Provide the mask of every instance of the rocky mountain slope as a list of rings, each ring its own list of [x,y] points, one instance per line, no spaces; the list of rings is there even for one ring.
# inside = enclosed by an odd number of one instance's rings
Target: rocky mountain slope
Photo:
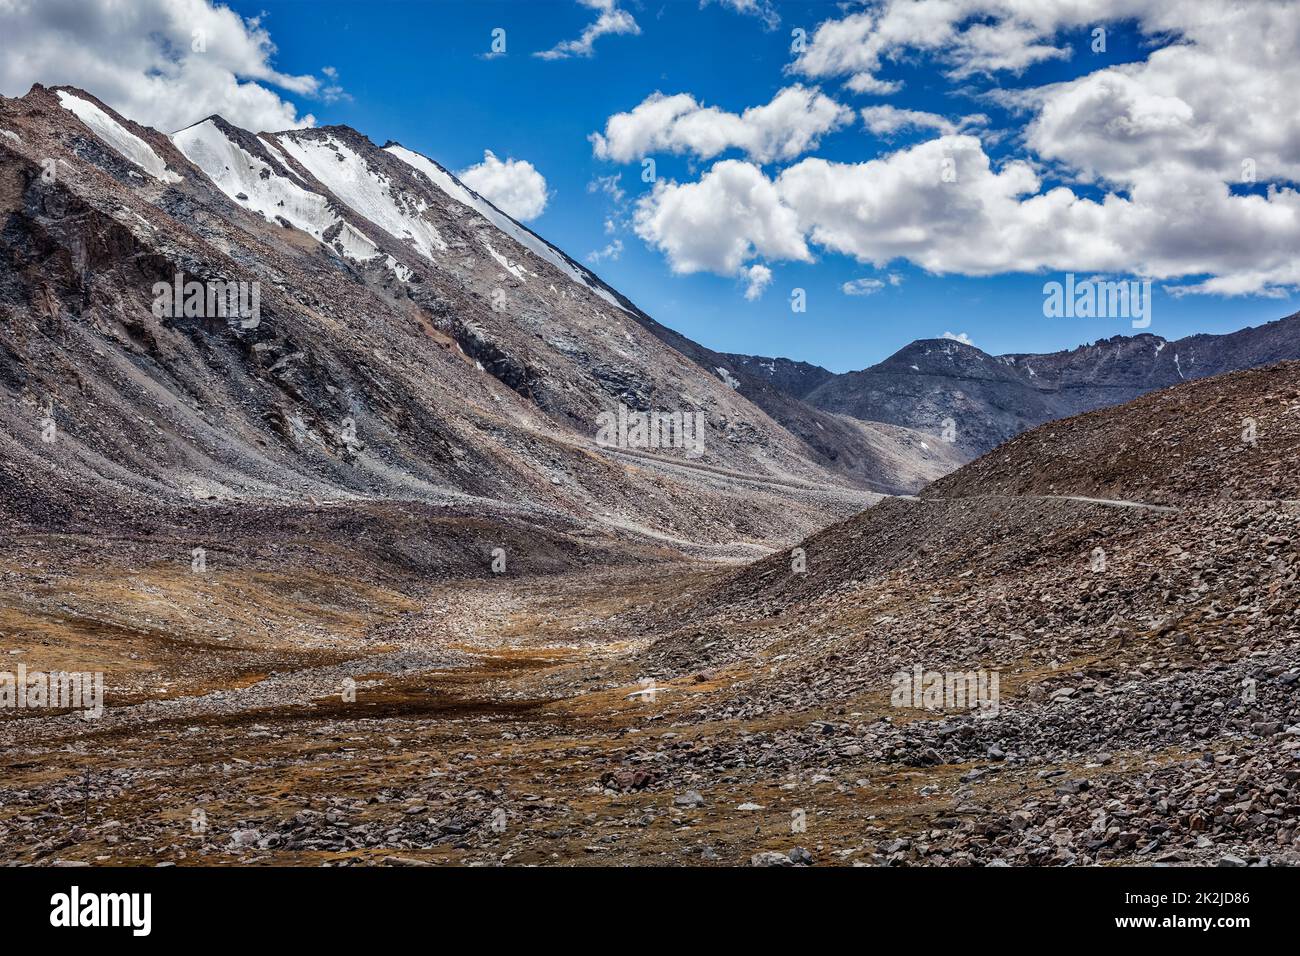
[[[752,360],[748,357],[717,353],[654,321],[638,311],[634,314],[647,329],[677,351],[714,372],[736,392],[759,407],[791,433],[801,439],[815,461],[830,470],[865,482],[870,489],[888,493],[906,493],[952,470],[964,460],[960,447],[930,432],[823,411],[786,389],[799,375],[816,375],[814,366],[782,360]]]
[[[894,497],[743,569],[670,561],[617,565],[604,554],[573,574],[561,560],[526,576],[431,581],[420,513],[392,536],[362,509],[334,509],[335,528],[306,533],[292,511],[254,537],[241,527],[215,528],[208,575],[161,558],[157,540],[131,538],[105,562],[102,540],[34,535],[23,563],[0,564],[0,624],[7,653],[30,667],[91,666],[105,671],[107,709],[99,721],[56,712],[0,722],[0,848],[16,863],[403,865],[431,864],[944,865],[1300,865],[1300,503],[1257,499],[1261,492],[1289,494],[1300,426],[1286,409],[1300,383],[1300,362],[1199,381],[1034,431],[913,498]],[[896,693],[899,678],[917,670],[944,678],[986,675],[986,707]],[[1125,500],[1102,450],[1125,436],[1154,436],[1149,455],[1123,454]],[[1215,434],[1221,419],[1255,418],[1258,443],[1246,452]],[[1063,496],[1020,487],[1014,472],[1051,474]],[[1050,436],[1067,434],[1087,452],[1067,460]],[[356,700],[339,699],[343,680],[355,680]]]
[[[967,458],[985,452],[1019,431],[1059,415],[1052,396],[1027,383],[1023,371],[962,342],[936,339],[916,341],[873,367],[833,377],[808,393],[805,400],[819,407],[860,418],[898,423],[908,421],[921,430],[942,436],[944,429]]]
[[[985,495],[1067,495],[1133,499],[1156,504],[1171,504],[1190,499],[1261,500],[1300,500],[1300,476],[1294,468],[1300,443],[1300,362],[1286,362],[1195,381],[1150,393],[1118,409],[1103,409],[1045,425],[1016,437],[992,453],[927,487],[921,494],[927,498]]]
[[[836,376],[816,366],[796,371],[777,365],[770,378],[779,388],[822,409],[868,421],[888,423],[940,435],[949,421],[958,447],[967,458],[978,456],[1025,430],[1048,421],[1126,402],[1148,392],[1182,382],[1300,358],[1300,314],[1223,335],[1198,334],[1171,342],[1157,335],[1118,336],[1057,353],[990,355],[975,347],[948,339],[918,340],[873,367]],[[748,359],[747,364],[762,367],[771,359]]]
[[[344,126],[256,135],[212,116],[169,137],[123,118],[84,90],[36,87],[25,97],[0,101],[0,196],[6,219],[0,238],[0,382],[6,517],[68,523],[190,509],[197,503],[307,506],[360,500],[405,501],[557,527],[597,526],[599,531],[675,546],[691,542],[747,548],[810,528],[871,501],[871,489],[914,488],[952,467],[952,451],[904,429],[863,425],[801,405],[780,394],[752,402],[684,340],[670,336],[587,270],[487,203],[431,160],[393,143],[381,148]],[[616,414],[620,403],[633,410],[699,414],[707,424],[698,456],[682,448],[603,447],[597,440],[602,414]],[[160,311],[158,289],[174,285],[183,282],[257,285],[260,312],[253,321]]]
[[[107,709],[97,722],[69,713],[0,721],[0,848],[16,863],[391,865],[1007,865],[1300,865],[1300,504],[1256,499],[1262,485],[1297,467],[1297,422],[1282,406],[1300,384],[1300,362],[1195,382],[1120,407],[1045,426],[914,498],[894,497],[743,569],[687,563],[591,564],[576,572],[430,582],[418,514],[395,537],[351,508],[327,537],[281,523],[259,535],[219,533],[207,576],[158,558],[157,542],[134,539],[106,563],[100,541],[41,534],[25,564],[0,566],[0,621],[7,653],[35,668],[90,662],[106,671]],[[998,675],[992,708],[896,694],[898,674]],[[1165,504],[1105,498],[1116,477],[1100,451],[1123,435],[1157,435],[1152,454],[1126,457],[1128,500],[1161,493]],[[1241,416],[1257,419],[1259,458],[1215,437],[1216,421]],[[1023,493],[997,465],[1004,458],[1023,472],[1048,471],[1069,495]],[[1065,430],[1089,452],[1068,463],[1047,437]],[[339,684],[354,679],[356,700],[339,699]]]
[[[1113,408],[1042,426],[927,488],[920,499],[892,498],[709,587],[645,655],[643,668],[667,679],[696,672],[738,674],[730,696],[696,712],[698,718],[774,724],[782,714],[829,713],[813,726],[743,736],[715,755],[728,766],[758,761],[777,776],[813,766],[830,781],[826,793],[906,767],[905,818],[864,843],[867,860],[890,864],[1300,861],[1300,501],[1294,478],[1300,461],[1299,362],[1185,383]],[[1000,698],[993,714],[941,699],[931,707],[893,696],[898,674],[999,674]],[[1253,442],[1242,441],[1242,420],[1254,421]]]

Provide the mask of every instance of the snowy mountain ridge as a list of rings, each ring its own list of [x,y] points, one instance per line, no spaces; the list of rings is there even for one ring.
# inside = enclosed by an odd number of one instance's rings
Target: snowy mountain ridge
[[[330,245],[353,261],[366,262],[384,255],[372,239],[354,225],[323,194],[313,191],[294,167],[291,159],[350,210],[380,227],[427,259],[448,251],[448,243],[425,215],[427,200],[405,196],[388,175],[373,166],[341,137],[326,130],[297,130],[253,135],[214,116],[170,135],[177,148],[234,201],[272,221],[284,220]],[[630,311],[610,289],[589,270],[497,208],[435,161],[392,141],[383,148],[440,193],[481,216],[489,224],[616,308]],[[485,252],[511,276],[522,281],[538,274],[501,253],[486,233],[479,237]],[[384,263],[405,282],[411,271],[388,256]],[[112,141],[126,143],[136,138],[123,129]],[[85,101],[79,101],[112,124],[112,120]]]

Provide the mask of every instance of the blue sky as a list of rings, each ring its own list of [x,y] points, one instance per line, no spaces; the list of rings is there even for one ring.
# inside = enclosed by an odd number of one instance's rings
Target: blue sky
[[[1296,210],[1288,195],[1268,206],[1236,203],[1203,230],[1193,201],[1162,224],[1160,202],[1099,220],[1106,199],[1159,194],[1162,178],[1190,177],[1174,196],[1215,188],[1237,153],[1205,160],[1204,136],[1223,132],[1217,141],[1262,160],[1261,184],[1232,186],[1237,197],[1294,183],[1294,146],[1258,143],[1232,125],[1229,105],[1217,121],[1208,90],[1199,102],[1169,64],[1124,86],[1102,82],[1085,118],[1120,102],[1111,130],[1146,125],[1115,146],[1128,165],[1114,163],[1076,116],[1068,116],[1027,146],[1026,129],[1038,109],[1011,110],[999,92],[1032,90],[1105,76],[1176,41],[1232,66],[1235,48],[1221,37],[1277,36],[1277,27],[1251,21],[1215,23],[1210,14],[1178,22],[1146,0],[1099,0],[1096,22],[1106,24],[1106,51],[1090,50],[1092,22],[1062,16],[1046,26],[1008,19],[996,0],[959,25],[958,43],[928,49],[924,29],[890,47],[878,68],[821,66],[792,54],[792,29],[803,28],[821,50],[856,57],[865,40],[841,41],[817,27],[852,22],[855,4],[772,2],[769,20],[732,9],[751,0],[603,0],[635,20],[639,33],[600,36],[589,55],[547,60],[531,55],[577,37],[597,16],[597,0],[334,2],[330,0],[230,0],[234,12],[257,21],[275,46],[266,61],[288,78],[335,72],[313,89],[294,90],[291,80],[259,80],[318,124],[347,123],[381,144],[392,138],[458,171],[482,160],[485,150],[531,163],[547,179],[550,203],[530,226],[579,260],[619,239],[623,252],[593,267],[656,319],[717,350],[792,357],[844,372],[874,363],[916,338],[963,333],[987,352],[1048,351],[1134,331],[1128,319],[1044,318],[1042,283],[1077,268],[1079,275],[1128,273],[1096,266],[1118,254],[1088,246],[1090,225],[1038,262],[1018,205],[1011,220],[965,234],[960,215],[897,228],[939,251],[896,255],[890,239],[855,234],[847,245],[877,250],[878,262],[865,262],[820,241],[813,227],[800,227],[809,262],[776,254],[748,254],[741,270],[759,264],[771,270],[771,282],[757,300],[746,299],[744,275],[731,267],[687,263],[671,244],[690,240],[679,222],[649,236],[633,227],[630,214],[650,191],[638,161],[597,159],[588,136],[658,92],[691,95],[699,102],[737,115],[796,83],[817,90],[853,112],[853,121],[824,133],[814,145],[774,162],[733,148],[706,157],[691,148],[651,150],[661,183],[692,184],[709,178],[715,162],[741,160],[764,182],[803,160],[824,159],[849,176],[849,166],[911,149],[941,134],[923,126],[876,136],[857,112],[877,105],[950,117],[984,114],[971,130],[993,169],[1024,159],[1038,172],[1037,194],[1065,185],[1076,198],[1074,223],[1098,223],[1098,247],[1125,247],[1118,262],[1157,263],[1168,278],[1182,257],[1211,267],[1156,282],[1151,332],[1173,338],[1199,331],[1220,332],[1269,321],[1299,309],[1291,266],[1265,263],[1267,248],[1234,248],[1255,232],[1253,216],[1287,238]],[[1208,279],[1247,286],[1247,294],[1167,294],[1163,288]],[[1156,135],[1168,135],[1175,171],[1143,180]],[[853,91],[854,69],[902,87],[889,93]],[[593,181],[613,174],[627,197],[619,208]],[[846,296],[841,287],[862,278],[881,285],[873,295]],[[1024,248],[1004,258],[994,250],[1005,227]],[[1196,124],[1200,144],[1193,151],[1169,127]],[[853,219],[852,203],[826,213],[824,229]],[[506,30],[507,55],[487,58],[495,27]],[[789,297],[795,287],[806,290],[807,312],[792,312]],[[1278,97],[1261,74],[1259,97]],[[342,87],[343,96],[323,95],[324,84]],[[820,198],[814,187],[799,212]],[[1036,45],[1056,52],[1024,55]]]

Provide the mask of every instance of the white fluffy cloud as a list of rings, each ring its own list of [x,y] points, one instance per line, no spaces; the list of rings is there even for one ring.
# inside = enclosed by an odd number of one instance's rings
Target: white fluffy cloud
[[[773,273],[769,268],[761,264],[756,264],[743,271],[746,284],[744,296],[746,300],[755,301],[760,298],[773,279]]]
[[[877,76],[882,67],[916,53],[936,55],[948,64],[950,77],[960,80],[978,73],[1017,72],[1044,60],[1068,58],[1069,50],[1055,45],[1051,38],[1060,27],[1085,25],[1106,20],[1111,8],[1120,4],[1109,0],[893,0],[885,0],[874,7],[821,23],[793,65],[793,70],[811,78],[848,77],[851,88],[859,92],[896,91],[899,83]]]
[[[615,238],[602,249],[594,251],[588,254],[587,260],[594,265],[604,260],[614,261],[618,261],[623,251],[624,245],[621,239]]]
[[[735,275],[754,260],[810,259],[810,244],[881,267],[895,259],[907,259],[932,272],[977,275],[1048,270],[1106,271],[1165,279],[1202,274],[1251,276],[1251,280],[1213,288],[1243,290],[1300,282],[1300,265],[1292,252],[1300,246],[1300,192],[1277,188],[1267,196],[1231,194],[1225,185],[1155,179],[1141,183],[1128,198],[1110,193],[1101,202],[1080,196],[1064,186],[1042,191],[1040,178],[1028,163],[1016,161],[995,167],[975,137],[958,135],[931,140],[866,163],[846,164],[808,157],[769,180],[757,166],[739,161],[719,162],[695,184],[662,183],[639,202],[635,220],[640,238],[663,251],[675,271]],[[955,182],[944,179],[948,170],[956,171]]]
[[[1243,163],[1251,159],[1258,179],[1300,181],[1300,3],[1222,6],[1216,11],[1197,6],[1187,7],[1181,34],[1186,41],[1157,49],[1144,61],[1095,72],[1073,81],[1031,91],[1029,101],[1036,111],[1025,141],[1042,158],[1061,162],[1081,175],[1123,185],[1149,177],[1196,177],[1234,183],[1243,179]]]
[[[814,80],[845,76],[850,87],[864,91],[892,82],[876,74],[891,63],[928,55],[947,65],[949,77],[960,79],[979,73],[1015,72],[1038,60],[1071,55],[1057,40],[1060,31],[1134,22],[1156,47],[1144,60],[1091,72],[1068,83],[1001,93],[1034,113],[1025,144],[1040,158],[1061,163],[1084,178],[1097,177],[1125,187],[1155,162],[1238,182],[1245,159],[1255,159],[1261,178],[1300,180],[1300,5],[1294,1],[1226,3],[1216,0],[948,0],[886,0],[875,7],[822,23],[790,68]]]
[[[598,12],[598,18],[585,28],[577,39],[560,42],[550,50],[536,52],[534,56],[548,60],[564,59],[574,57],[589,57],[593,55],[595,41],[603,36],[625,34],[640,35],[640,28],[633,17],[618,6],[618,0],[577,0],[580,4]]]
[[[942,336],[943,339],[955,341],[970,346],[974,345],[968,333],[964,332],[958,333],[954,333],[950,331],[945,331]]]
[[[1039,188],[1039,178],[1028,164],[1015,161],[995,170],[976,137],[960,135],[931,140],[866,163],[844,164],[811,157],[783,171],[774,185],[783,203],[795,212],[800,230],[819,246],[880,266],[897,257],[907,258],[931,271],[989,274],[1023,267],[1036,268],[1044,243],[1034,217],[1021,210],[1021,197],[1033,195]],[[1023,223],[1018,235],[1006,228],[1020,216]],[[946,175],[956,176],[954,182],[945,181]]]
[[[886,81],[864,73],[852,76],[845,84],[847,88],[856,93],[882,96],[896,93],[902,89],[904,84],[900,81]]]
[[[726,275],[738,275],[747,261],[757,257],[773,260],[811,261],[811,255],[801,232],[796,212],[782,201],[777,188],[756,165],[736,160],[719,161],[698,183],[679,184],[661,181],[638,204],[634,217],[634,227],[639,237],[664,251],[674,272],[685,273],[708,271]]]
[[[734,276],[758,262],[808,258],[814,249],[837,252],[878,267],[903,258],[935,273],[978,275],[1040,271],[1102,271],[1163,279],[1174,294],[1269,295],[1300,286],[1300,118],[1300,3],[1129,0],[887,0],[820,25],[792,69],[812,79],[842,78],[853,90],[886,93],[897,83],[883,74],[894,61],[939,61],[954,79],[1018,71],[1037,61],[1066,55],[1061,30],[1135,22],[1151,43],[1145,60],[1097,69],[1068,82],[1019,90],[1003,81],[990,98],[1025,112],[1020,159],[995,162],[984,150],[999,134],[981,113],[956,119],[890,105],[873,105],[861,111],[867,128],[883,137],[905,129],[934,130],[936,138],[856,164],[806,158],[770,177],[753,163],[718,164],[694,183],[662,185],[639,202],[637,234],[666,255],[674,271],[708,270]],[[742,183],[752,218],[737,216],[726,198]],[[1267,189],[1236,189],[1258,179]],[[1045,187],[1048,175],[1065,185]]]
[[[841,290],[843,294],[851,296],[867,296],[875,294],[885,288],[885,282],[879,279],[871,278],[861,278],[842,283]]]
[[[665,95],[656,91],[630,112],[614,114],[607,120],[604,133],[593,133],[590,137],[596,157],[627,163],[657,151],[692,154],[707,160],[728,149],[738,148],[760,163],[790,160],[817,146],[823,135],[852,121],[853,111],[814,89],[795,84],[779,91],[768,104],[747,108],[741,115],[702,105],[690,94]]]
[[[503,162],[490,151],[485,149],[483,161],[465,169],[457,174],[461,181],[514,219],[525,222],[541,216],[549,200],[547,183],[544,177],[530,162],[509,158]]]
[[[271,65],[276,46],[258,18],[244,19],[225,7],[217,7],[204,0],[134,0],[130,4],[105,0],[0,0],[0,32],[4,37],[4,54],[0,58],[0,92],[12,96],[25,94],[33,83],[76,85],[89,90],[121,114],[169,133],[215,112],[252,131],[291,129],[315,123],[312,115],[299,116],[295,107],[262,83],[300,94],[343,96],[333,77],[282,74]]]

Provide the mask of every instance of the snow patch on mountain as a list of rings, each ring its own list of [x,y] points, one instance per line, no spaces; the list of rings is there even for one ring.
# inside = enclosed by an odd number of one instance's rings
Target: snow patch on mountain
[[[172,134],[171,140],[183,154],[206,174],[233,201],[273,222],[279,217],[324,243],[327,233],[339,226],[332,241],[347,257],[357,261],[367,261],[381,254],[373,241],[339,216],[326,197],[306,189],[282,175],[273,167],[232,140],[210,119]]]
[[[385,147],[386,151],[425,176],[434,186],[454,200],[476,211],[502,232],[541,258],[555,266],[573,280],[583,285],[616,307],[627,311],[608,290],[601,286],[592,274],[576,264],[563,253],[498,209],[491,203],[468,188],[437,163],[418,153],[396,144]],[[500,261],[500,257],[489,247],[489,251]]]
[[[413,274],[411,270],[403,265],[390,255],[385,257],[385,264],[397,277],[401,282],[408,282]]]
[[[296,181],[305,185],[305,181],[293,168],[288,158],[275,141],[268,134],[260,134],[258,138],[265,149],[284,167],[284,171]]]
[[[428,204],[403,195],[382,172],[371,167],[366,160],[332,135],[323,137],[318,133],[291,131],[274,134],[278,144],[344,203],[400,241],[408,243],[432,262],[436,253],[445,251],[448,247],[438,230],[423,214]]]
[[[504,268],[505,270],[516,278],[524,281],[527,274],[520,264],[511,262],[494,248],[486,239],[480,239],[483,245],[494,260]]]
[[[133,134],[96,105],[64,90],[56,90],[61,106],[71,112],[99,138],[128,160],[165,184],[181,182],[182,177],[169,170],[164,160],[144,141]]]

